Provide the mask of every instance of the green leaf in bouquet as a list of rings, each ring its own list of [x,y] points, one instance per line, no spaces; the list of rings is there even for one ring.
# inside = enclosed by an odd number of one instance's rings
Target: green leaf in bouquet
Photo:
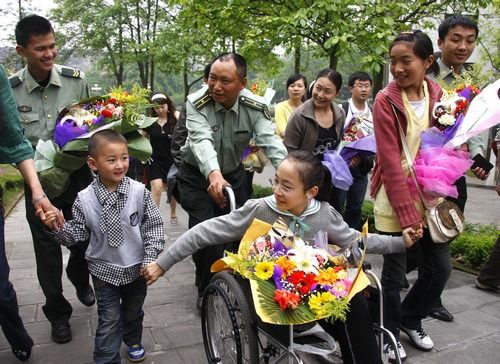
[[[134,131],[125,135],[127,140],[128,144],[129,155],[145,163],[150,157],[152,153],[152,148],[149,140],[142,135],[138,131]]]
[[[66,189],[69,183],[69,176],[75,171],[82,167],[85,163],[87,158],[73,155],[59,151],[54,154],[53,167],[47,170],[39,172],[39,178],[45,192],[49,198],[54,198],[60,196]]]
[[[257,285],[257,299],[263,312],[271,319],[273,323],[281,325],[287,325],[292,324],[296,325],[311,322],[316,320],[315,316],[304,303],[300,303],[296,309],[292,310],[290,309],[283,311],[280,307],[274,300],[276,286],[274,284],[271,280],[263,281],[265,280],[255,279],[254,281]]]
[[[134,131],[138,129],[144,129],[152,125],[157,119],[157,117],[149,117],[142,114],[135,113],[123,118],[120,122],[120,126],[117,130],[121,131],[122,134],[126,134],[130,132]]]

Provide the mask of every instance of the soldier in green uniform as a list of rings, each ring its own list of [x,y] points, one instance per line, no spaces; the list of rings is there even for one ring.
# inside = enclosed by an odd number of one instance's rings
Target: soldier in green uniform
[[[262,148],[275,167],[286,157],[286,149],[279,138],[275,135],[267,108],[260,98],[246,89],[246,60],[236,53],[225,53],[216,58],[211,66],[208,81],[208,87],[188,96],[186,107],[188,137],[185,145],[182,149],[182,159],[177,176],[179,193],[181,197],[181,205],[189,215],[189,228],[207,219],[224,214],[224,201],[223,188],[229,184],[234,189],[238,205],[242,205],[247,199],[244,170],[241,159],[251,137],[255,134],[256,145]],[[201,303],[201,295],[211,279],[210,267],[213,262],[221,257],[223,252],[220,245],[199,250],[193,257],[196,267],[196,283],[198,287],[198,309]]]
[[[21,122],[25,130],[25,134],[34,148],[39,140],[47,140],[52,138],[58,113],[67,106],[89,96],[88,86],[81,71],[71,68],[54,64],[57,52],[53,28],[48,20],[34,14],[20,20],[16,26],[15,32],[17,45],[15,50],[26,60],[27,66],[11,77],[10,82],[16,100]],[[61,343],[70,341],[72,337],[69,322],[72,312],[72,305],[64,298],[61,279],[63,266],[61,247],[46,232],[41,222],[35,216],[30,190],[26,188],[26,214],[32,234],[39,282],[46,299],[43,311],[52,326],[51,337],[53,341]],[[89,274],[84,254],[85,248],[71,248],[66,271],[68,277],[77,290],[77,296],[83,304],[90,306],[94,304],[95,298],[92,288],[89,284]],[[86,165],[72,174],[67,190],[51,202],[62,210],[66,219],[71,219],[71,207],[77,193],[91,183],[91,174]]]

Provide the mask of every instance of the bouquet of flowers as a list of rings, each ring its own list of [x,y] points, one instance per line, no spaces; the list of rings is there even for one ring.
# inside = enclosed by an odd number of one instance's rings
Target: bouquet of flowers
[[[453,138],[457,129],[463,121],[472,101],[480,92],[476,86],[468,82],[459,85],[455,90],[443,90],[443,95],[440,101],[435,104],[432,115],[436,120],[435,126],[421,133],[421,145],[414,163],[417,180],[421,189],[430,198],[451,196],[457,197],[458,193],[454,183],[472,165],[473,161],[469,159],[469,153],[444,146]],[[410,177],[408,182],[412,189],[416,190]]]
[[[149,141],[139,133],[138,129],[146,128],[157,119],[144,116],[149,103],[147,97],[150,92],[135,85],[130,94],[121,88],[114,89],[108,95],[92,97],[65,108],[58,116],[54,132],[54,140],[38,141],[34,159],[36,168],[45,191],[50,198],[58,197],[66,189],[70,174],[83,166],[86,161],[88,146],[88,140],[93,133],[108,128],[112,128],[121,132],[127,139],[130,155],[142,161],[146,161],[150,157],[152,150]]]
[[[376,153],[376,144],[373,132],[373,123],[368,113],[362,113],[354,116],[349,123],[345,130],[337,151],[330,151],[325,153],[323,163],[330,171],[332,178],[332,184],[336,187],[343,190],[348,190],[354,181],[348,165],[355,156],[370,156]]]
[[[324,318],[345,320],[349,299],[369,283],[360,268],[364,255],[364,244],[367,234],[367,226],[360,238],[361,244],[353,244],[353,248],[335,253],[328,245],[324,233],[320,232],[315,238],[315,242],[311,244],[296,236],[289,229],[281,218],[271,225],[255,219],[243,238],[237,254],[227,253],[226,257],[214,263],[211,271],[217,271],[229,267],[242,276],[249,279],[255,308],[258,315],[264,322],[276,324],[302,324]]]

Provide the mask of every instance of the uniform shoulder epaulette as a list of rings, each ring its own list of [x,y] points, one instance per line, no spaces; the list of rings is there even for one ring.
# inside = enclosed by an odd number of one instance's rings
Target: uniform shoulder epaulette
[[[10,77],[9,76],[9,81],[12,88],[14,88],[21,84],[22,82],[22,80],[17,74]]]
[[[239,102],[244,105],[248,106],[252,108],[263,112],[267,118],[271,119],[268,108],[266,104],[258,101],[249,97],[243,95],[239,97]]]
[[[208,89],[204,94],[195,100],[193,102],[194,107],[199,110],[206,106],[212,99],[210,94]]]
[[[79,69],[77,69],[69,67],[62,66],[61,69],[60,74],[63,76],[75,78],[81,78],[81,73]]]

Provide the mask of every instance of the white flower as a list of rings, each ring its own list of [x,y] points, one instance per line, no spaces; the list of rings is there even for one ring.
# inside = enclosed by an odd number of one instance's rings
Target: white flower
[[[455,122],[455,117],[449,114],[443,114],[439,119],[439,123],[442,125],[446,126],[450,126],[454,124]]]
[[[317,249],[312,246],[308,245],[301,239],[296,239],[294,249],[289,250],[288,254],[290,260],[296,264],[297,269],[305,272],[306,273],[318,273],[320,263],[317,257],[320,256],[324,261],[328,259],[326,252],[320,249]]]
[[[93,114],[86,110],[82,108],[78,107],[74,108],[72,108],[68,114],[64,117],[61,119],[60,124],[62,125],[68,120],[72,120],[80,127],[82,126],[85,121],[93,120],[95,116]]]

